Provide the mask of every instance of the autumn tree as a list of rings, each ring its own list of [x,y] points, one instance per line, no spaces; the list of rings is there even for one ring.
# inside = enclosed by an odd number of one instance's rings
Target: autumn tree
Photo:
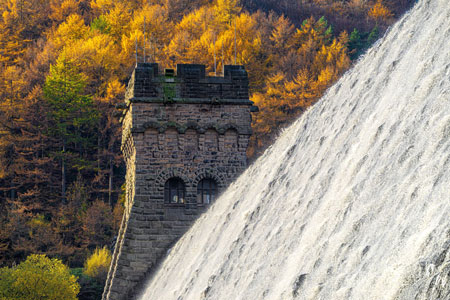
[[[217,15],[217,17],[218,21],[226,24],[230,24],[231,25],[233,21],[242,9],[240,5],[239,0],[217,0],[214,9]]]
[[[77,300],[76,296],[80,289],[75,276],[71,275],[67,266],[57,259],[51,259],[43,255],[30,255],[25,261],[12,268],[4,268],[0,269],[0,299],[17,300],[25,299],[34,300]]]
[[[90,249],[94,249],[97,247],[102,247],[105,245],[109,246],[109,242],[113,234],[112,227],[113,229],[113,219],[111,218],[112,212],[111,207],[107,204],[101,201],[97,200],[83,213],[82,220],[82,226],[84,233],[84,238],[83,243]]]
[[[51,12],[49,18],[53,21],[58,24],[61,23],[66,20],[67,17],[71,15],[75,14],[80,11],[79,5],[79,1],[73,0],[54,0],[50,1],[50,10]]]
[[[291,58],[290,65],[296,67],[290,69],[288,74],[283,67],[277,72],[267,78],[266,87],[264,93],[254,93],[251,99],[260,108],[260,112],[256,114],[253,120],[254,133],[250,150],[250,154],[257,149],[263,149],[275,135],[278,128],[286,124],[314,103],[324,92],[349,66],[350,62],[347,51],[348,35],[345,31],[337,38],[332,38],[332,31],[326,20],[322,18],[316,21],[311,17],[303,23],[302,27],[296,30],[289,39],[292,46],[290,51],[295,51],[296,55]],[[285,56],[277,59],[282,62],[290,57]]]
[[[175,20],[179,21],[180,20],[186,15],[198,9],[203,6],[207,5],[210,2],[207,0],[164,0],[163,3],[169,13],[169,16],[171,20]]]
[[[273,43],[273,47],[282,52],[280,53],[281,55],[286,54],[286,51],[288,51],[291,45],[294,32],[295,32],[295,28],[289,19],[284,16],[280,16],[275,22],[274,27],[271,33],[270,39]]]
[[[393,13],[383,4],[382,0],[377,0],[373,7],[369,10],[368,15],[369,17],[374,19],[378,22],[382,21],[386,21],[391,18],[393,17]]]
[[[8,74],[7,79],[1,83],[8,85],[10,89],[0,89],[3,93],[0,105],[0,127],[3,132],[0,136],[0,160],[2,167],[2,171],[0,175],[0,202],[3,206],[2,215],[7,216],[2,222],[3,233],[1,239],[5,247],[1,256],[3,261],[15,258],[22,258],[28,254],[35,251],[39,248],[48,250],[48,245],[53,243],[54,239],[49,236],[43,237],[41,233],[45,235],[48,228],[40,227],[31,228],[33,218],[40,216],[49,216],[55,200],[51,170],[55,166],[52,158],[48,157],[50,142],[43,132],[47,127],[46,110],[41,101],[41,90],[37,87],[25,95],[24,81],[19,68],[8,67],[2,75]]]
[[[57,28],[51,37],[52,39],[52,43],[55,44],[56,48],[60,51],[64,46],[73,44],[87,36],[89,31],[89,27],[85,23],[81,16],[77,14],[72,14],[61,24]]]
[[[3,5],[0,8],[0,62],[9,65],[18,63],[20,58],[25,52],[27,46],[35,39],[41,36],[49,24],[46,12],[49,10],[48,1],[40,0],[5,0]]]
[[[173,27],[173,23],[169,18],[169,14],[166,7],[159,5],[144,5],[141,10],[135,13],[135,17],[129,22],[130,30],[122,35],[122,50],[121,55],[124,61],[128,65],[135,63],[136,42],[138,47],[137,51],[139,62],[144,62],[144,52],[146,61],[165,61],[164,47],[169,43],[172,37]]]

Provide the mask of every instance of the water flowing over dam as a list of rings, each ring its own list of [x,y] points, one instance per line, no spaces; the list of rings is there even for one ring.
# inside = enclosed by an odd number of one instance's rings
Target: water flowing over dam
[[[141,299],[145,300],[232,299],[377,299],[450,299],[450,6],[448,0],[425,0],[420,2],[406,15],[313,107],[282,133],[274,145],[239,177],[177,243],[147,285]]]

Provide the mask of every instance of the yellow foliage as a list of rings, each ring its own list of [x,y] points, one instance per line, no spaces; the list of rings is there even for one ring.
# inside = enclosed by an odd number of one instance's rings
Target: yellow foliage
[[[51,9],[50,18],[58,23],[64,21],[69,15],[76,14],[78,10],[78,1],[74,0],[54,0],[50,1],[50,7]]]
[[[94,0],[90,2],[90,5],[96,15],[99,15],[106,14],[112,9],[117,1],[113,0]]]
[[[94,278],[101,278],[106,277],[111,261],[111,254],[109,250],[105,247],[98,249],[100,248],[95,249],[94,253],[86,260],[83,272],[87,275]]]
[[[132,15],[126,4],[120,2],[116,2],[115,6],[112,7],[106,15],[104,15],[107,22],[109,26],[111,36],[118,40],[123,36],[121,35],[127,34],[130,30],[130,23],[132,19]]]
[[[38,214],[38,215],[31,219],[28,223],[32,228],[35,227],[42,227],[49,228],[50,226],[50,222],[47,220],[45,220],[44,216]]]
[[[121,39],[121,51],[120,55],[124,60],[127,65],[134,66],[135,60],[135,42],[143,39],[143,35],[141,31],[135,30],[136,31],[132,31],[127,34],[123,35]]]
[[[99,93],[104,93],[106,89],[107,84],[113,75],[120,71],[120,48],[115,43],[111,36],[102,34],[98,34],[89,38],[80,40],[66,46],[62,52],[66,57],[70,57],[81,71],[88,76],[91,82],[98,82],[100,85]]]
[[[166,46],[165,50],[169,64],[173,66],[176,63],[190,63],[194,62],[199,63],[206,63],[209,59],[207,43],[208,45],[213,38],[213,31],[212,33],[214,16],[212,8],[203,7],[184,17],[174,29],[175,33],[169,44]]]
[[[125,92],[125,85],[122,83],[116,78],[109,82],[108,81],[106,92],[106,96],[104,99],[104,101],[111,101],[114,99],[121,98],[121,97]]]
[[[377,0],[377,1],[374,5],[369,11],[368,16],[376,20],[383,19],[381,20],[386,20],[392,17],[393,17],[393,13],[384,5],[383,6],[382,0]]]
[[[0,111],[2,105],[13,105],[15,101],[19,100],[21,96],[21,92],[23,88],[26,84],[26,78],[23,77],[22,69],[16,66],[8,66],[0,71]]]
[[[176,26],[176,32],[187,32],[191,36],[198,39],[205,32],[215,26],[215,13],[213,8],[204,6],[197,10],[183,17],[183,18]]]
[[[237,63],[246,65],[248,72],[254,79],[258,78],[259,80],[252,80],[252,83],[260,82],[263,65],[260,60],[262,49],[262,43],[260,34],[258,30],[258,25],[253,17],[245,12],[235,17],[235,22],[229,23],[223,21],[221,16],[213,12],[215,7],[203,7],[184,17],[174,28],[175,33],[165,50],[167,57],[166,59],[172,67],[175,63],[196,63],[205,64],[207,70],[210,74],[214,74],[214,55],[216,58],[216,65],[217,73],[220,74],[224,64],[234,64],[235,58],[235,28],[236,26]],[[224,5],[224,3],[218,3],[217,5]]]
[[[285,24],[272,32],[273,52],[278,53],[278,49],[287,46],[296,50],[296,58],[281,58],[278,62],[290,62],[297,65],[296,73],[292,74],[294,69],[287,68],[290,74],[281,71],[265,77],[265,93],[254,93],[251,98],[260,109],[259,113],[254,115],[252,126],[254,130],[254,134],[252,138],[252,145],[260,147],[269,143],[278,129],[290,121],[320,98],[328,87],[350,66],[350,60],[347,52],[348,34],[344,32],[336,39],[331,39],[331,31],[328,27],[327,22],[323,19],[316,21],[311,17],[294,33],[281,35],[281,31],[290,32],[287,21],[279,20],[278,24]]]
[[[266,66],[263,60],[261,59],[265,57],[261,36],[256,20],[250,15],[246,13],[241,13],[236,19],[237,59],[236,63],[245,65],[251,82],[250,87],[251,90],[256,87],[260,86],[264,80],[264,75],[266,72]],[[226,40],[230,43],[224,47],[224,60],[225,64],[234,64],[235,49],[234,48],[234,37],[235,33],[233,24],[222,34],[227,35]]]
[[[167,10],[164,6],[158,5],[145,5],[142,9],[135,13],[133,20],[130,25],[130,31],[136,33],[139,50],[138,53],[142,58],[145,46],[146,59],[151,57],[151,61],[155,61],[163,56],[164,45],[168,44],[170,40],[173,28],[173,24],[169,19]],[[128,47],[131,46],[133,53],[135,50],[135,40],[128,40]],[[144,24],[145,26],[145,38],[144,35]]]
[[[26,28],[26,24],[24,20],[24,14],[20,13],[21,9],[18,7],[19,3],[17,0],[6,0],[2,7],[0,7],[0,65],[10,65],[17,64],[18,59],[24,54],[26,45],[31,41],[28,39],[24,39],[22,35]]]
[[[275,47],[281,50],[287,50],[288,48],[294,32],[295,32],[295,28],[288,18],[281,16],[276,22],[270,38],[273,42]]]
[[[216,13],[217,19],[219,22],[227,24],[231,24],[232,23],[234,18],[238,15],[242,8],[241,8],[239,4],[239,0],[217,0],[214,9]]]
[[[43,24],[41,23],[47,22],[47,17],[46,13],[48,8],[48,1],[40,0],[6,0],[0,9],[2,13],[3,22],[13,24],[15,27],[20,26],[29,27],[27,28],[36,27],[41,28]]]
[[[77,278],[69,273],[69,268],[63,264],[60,260],[47,258],[45,255],[33,255],[28,256],[27,260],[12,268],[4,268],[0,269],[0,299],[17,300],[25,299],[30,300],[76,300],[80,287],[77,282]]]
[[[58,27],[53,37],[53,41],[57,47],[62,47],[67,44],[71,44],[78,40],[79,40],[86,36],[89,30],[89,27],[85,25],[84,21],[80,15],[76,14],[71,14],[67,19],[67,20]]]

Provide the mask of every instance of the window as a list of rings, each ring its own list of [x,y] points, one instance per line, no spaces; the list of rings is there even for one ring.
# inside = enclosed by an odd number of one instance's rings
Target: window
[[[216,182],[212,179],[203,179],[198,183],[197,190],[197,203],[201,205],[209,204],[213,202],[217,194],[217,186]]]
[[[176,204],[184,204],[185,202],[185,185],[183,181],[179,178],[172,178],[167,181],[166,182],[164,188],[164,199],[165,203]]]

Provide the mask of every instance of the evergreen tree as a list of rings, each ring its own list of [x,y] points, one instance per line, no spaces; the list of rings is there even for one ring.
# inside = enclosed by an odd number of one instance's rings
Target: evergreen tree
[[[66,187],[67,167],[79,170],[88,169],[93,169],[93,163],[89,158],[90,152],[94,149],[95,133],[95,127],[97,123],[98,115],[94,107],[92,99],[90,96],[84,94],[84,90],[86,86],[86,79],[85,75],[79,72],[75,64],[63,55],[59,57],[55,65],[50,67],[50,73],[46,80],[44,87],[44,95],[49,107],[48,113],[50,122],[49,135],[53,137],[57,142],[59,150],[53,154],[61,160],[61,194],[64,200],[66,193]]]
[[[367,40],[367,46],[369,46],[373,44],[379,37],[379,30],[378,26],[375,26],[369,34]]]
[[[361,53],[364,48],[364,44],[362,40],[361,36],[358,30],[355,28],[350,35],[349,40],[348,47],[350,55],[350,57],[352,60],[358,57]]]

